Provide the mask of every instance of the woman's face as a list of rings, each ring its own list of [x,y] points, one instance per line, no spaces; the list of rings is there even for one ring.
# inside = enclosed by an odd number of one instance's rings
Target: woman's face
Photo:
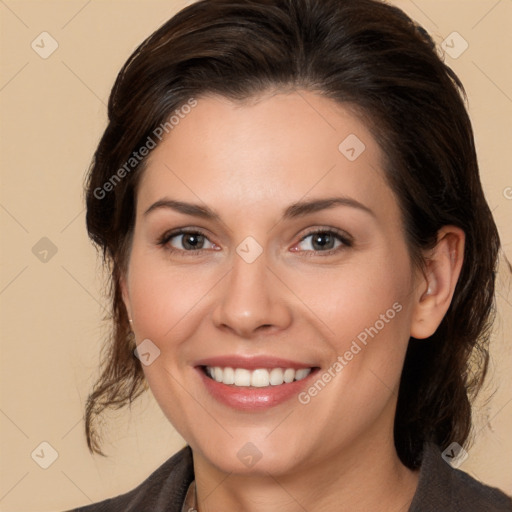
[[[163,411],[198,456],[225,472],[271,472],[274,476],[336,456],[352,456],[393,442],[393,423],[399,380],[420,286],[409,257],[396,198],[383,177],[383,154],[366,126],[346,108],[311,92],[266,95],[240,104],[216,96],[202,97],[152,153],[138,189],[135,227],[127,274],[123,283],[124,299],[131,317],[147,382]],[[221,383],[206,375],[208,369]]]

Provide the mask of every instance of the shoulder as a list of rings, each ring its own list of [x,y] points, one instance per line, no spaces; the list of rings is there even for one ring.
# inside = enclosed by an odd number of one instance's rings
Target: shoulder
[[[189,485],[194,478],[192,452],[188,445],[175,454],[149,476],[144,482],[128,493],[94,504],[77,508],[70,512],[175,512],[180,512]]]
[[[418,487],[412,503],[409,512],[437,512],[441,510],[445,512],[479,512],[483,511],[490,512],[512,512],[512,499],[498,489],[484,484],[476,480],[466,473],[453,467],[443,460],[440,449],[432,444],[426,444],[421,466]]]

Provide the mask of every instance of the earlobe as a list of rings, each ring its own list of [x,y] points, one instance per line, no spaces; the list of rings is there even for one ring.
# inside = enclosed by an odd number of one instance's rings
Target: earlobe
[[[463,263],[465,235],[460,228],[453,226],[444,226],[438,233],[436,245],[426,257],[425,271],[418,280],[417,284],[418,290],[411,323],[411,336],[420,339],[428,338],[436,331],[449,308]]]

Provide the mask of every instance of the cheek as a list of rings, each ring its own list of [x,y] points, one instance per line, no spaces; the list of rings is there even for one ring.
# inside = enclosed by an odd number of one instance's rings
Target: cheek
[[[354,440],[360,433],[380,424],[379,418],[392,417],[409,336],[410,308],[406,301],[407,293],[402,293],[392,285],[386,286],[381,280],[379,289],[361,289],[342,296],[338,293],[336,301],[331,301],[331,309],[323,309],[330,315],[324,318],[333,333],[329,334],[330,355],[316,381],[299,396],[299,401],[326,429],[347,440]]]
[[[402,258],[382,258],[376,263],[361,264],[349,272],[332,273],[329,280],[325,280],[324,286],[309,287],[312,306],[326,326],[325,333],[331,349],[327,366],[336,377],[332,379],[334,384],[331,388],[336,394],[336,400],[351,400],[352,406],[357,403],[382,403],[383,396],[388,396],[398,384],[410,334],[410,327],[412,311],[412,277],[409,271],[407,254]],[[394,261],[397,265],[386,265],[385,261]]]
[[[178,267],[172,268],[164,258],[146,254],[142,251],[135,250],[131,258],[128,282],[135,329],[138,338],[148,338],[158,343],[164,341],[172,344],[172,339],[183,339],[186,335],[187,326],[191,325],[190,318],[196,315],[201,306],[201,302],[211,288],[210,279],[207,272],[194,272],[193,278],[185,269]]]
[[[408,271],[408,259],[396,257],[365,258],[352,265],[331,270],[322,276],[312,276],[308,278],[295,279],[296,292],[323,323],[329,339],[338,351],[343,350],[348,342],[361,335],[360,339],[363,343],[366,336],[379,333],[400,332],[407,337],[410,305],[413,296],[411,292],[412,281]],[[385,261],[397,261],[396,265],[388,265]]]
[[[195,417],[199,417],[201,411],[194,409],[195,401],[190,406],[190,396],[186,391],[184,384],[190,376],[186,365],[187,357],[187,340],[191,338],[204,313],[201,309],[206,295],[213,285],[206,272],[192,274],[179,267],[171,267],[162,255],[154,253],[134,244],[129,266],[128,283],[133,320],[133,325],[138,345],[147,338],[159,348],[161,354],[149,365],[143,365],[143,370],[151,391],[167,417],[174,426],[185,437]]]

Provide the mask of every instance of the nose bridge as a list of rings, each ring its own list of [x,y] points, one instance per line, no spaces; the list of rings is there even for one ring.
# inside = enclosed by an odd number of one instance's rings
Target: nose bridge
[[[269,263],[267,256],[263,251],[256,255],[250,241],[247,245],[243,243],[239,245],[233,259],[232,269],[222,290],[222,295],[217,304],[214,316],[215,323],[218,327],[229,328],[240,335],[248,337],[261,327],[277,329],[285,327],[291,319],[291,315],[283,300],[282,293],[284,293],[283,287],[279,287],[275,277],[268,267]]]

